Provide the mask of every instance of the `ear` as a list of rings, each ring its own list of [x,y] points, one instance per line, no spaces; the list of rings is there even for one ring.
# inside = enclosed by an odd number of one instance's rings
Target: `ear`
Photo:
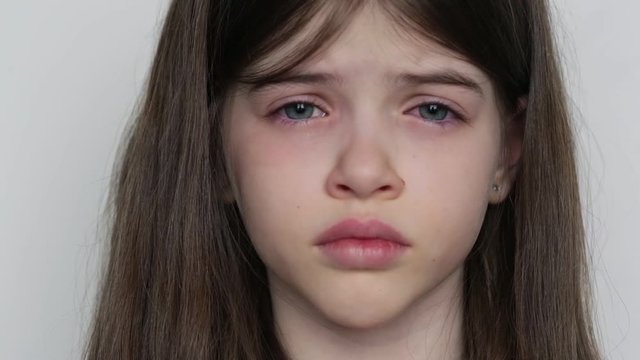
[[[517,108],[508,120],[505,126],[505,136],[503,144],[502,155],[501,161],[494,175],[494,180],[489,191],[490,194],[489,199],[490,204],[497,204],[503,201],[510,192],[516,177],[518,171],[524,134],[524,129],[528,100],[527,96],[523,96],[518,99]]]

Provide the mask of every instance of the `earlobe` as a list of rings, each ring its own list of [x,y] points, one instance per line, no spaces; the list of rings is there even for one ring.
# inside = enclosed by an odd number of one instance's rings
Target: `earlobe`
[[[495,181],[494,181],[489,190],[489,203],[493,204],[497,204],[503,201],[506,197],[510,190],[511,185],[511,181],[508,181],[504,175],[503,169],[499,169],[496,173]]]

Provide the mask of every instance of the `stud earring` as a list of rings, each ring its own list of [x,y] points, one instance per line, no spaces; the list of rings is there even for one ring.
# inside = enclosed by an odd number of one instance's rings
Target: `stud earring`
[[[493,185],[493,190],[497,192],[498,190],[499,192],[501,188],[502,187],[496,184]]]

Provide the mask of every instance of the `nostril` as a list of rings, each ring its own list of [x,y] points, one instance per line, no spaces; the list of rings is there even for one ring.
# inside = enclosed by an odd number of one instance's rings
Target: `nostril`
[[[337,186],[342,190],[349,190],[349,187],[345,185],[341,184]]]

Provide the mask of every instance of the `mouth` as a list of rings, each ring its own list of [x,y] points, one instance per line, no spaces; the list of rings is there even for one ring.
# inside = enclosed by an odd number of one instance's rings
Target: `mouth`
[[[342,239],[361,239],[359,240],[374,239],[383,240],[403,246],[411,246],[408,240],[397,230],[381,221],[375,219],[365,222],[361,222],[353,217],[339,222],[326,230],[315,240],[315,245],[325,245],[329,243],[338,241]]]
[[[411,245],[400,232],[378,220],[372,220],[363,223],[355,219],[347,219],[336,224],[328,229],[319,236],[315,244],[320,248],[321,252],[332,265],[338,268],[359,270],[368,269],[383,269],[392,266]]]

